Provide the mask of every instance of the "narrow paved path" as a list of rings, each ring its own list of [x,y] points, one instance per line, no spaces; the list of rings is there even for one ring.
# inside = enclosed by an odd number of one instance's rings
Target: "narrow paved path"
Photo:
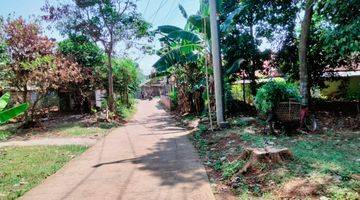
[[[185,199],[202,200],[210,200],[214,199],[206,173],[192,145],[187,138],[187,131],[177,126],[170,116],[158,106],[156,100],[151,101],[141,101],[138,106],[138,111],[131,122],[125,126],[113,131],[82,155],[69,163],[57,173],[49,178],[42,184],[25,194],[22,199],[40,200],[81,199],[91,199],[156,200],[181,200]]]
[[[47,138],[35,139],[19,141],[0,142],[0,148],[4,147],[19,146],[43,146],[54,145],[58,146],[65,145],[78,145],[91,146],[95,144],[98,140],[97,139],[87,138],[71,138],[67,137],[69,138]]]

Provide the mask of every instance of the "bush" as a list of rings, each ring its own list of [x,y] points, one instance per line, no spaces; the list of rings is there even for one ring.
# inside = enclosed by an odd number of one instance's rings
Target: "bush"
[[[119,98],[116,102],[116,114],[118,115],[123,119],[127,119],[131,118],[134,113],[135,113],[136,109],[136,99],[132,98],[129,99],[129,103],[128,105],[125,103],[120,99]]]
[[[296,100],[300,100],[300,95],[299,90],[296,84],[292,83],[289,83],[284,80],[272,80],[261,87],[258,91],[255,98],[255,106],[262,114],[266,114],[275,108],[276,105],[280,102],[284,101],[288,101],[289,98],[295,98]]]
[[[169,93],[169,97],[171,101],[171,102],[175,109],[178,105],[178,93],[176,89],[175,89]]]

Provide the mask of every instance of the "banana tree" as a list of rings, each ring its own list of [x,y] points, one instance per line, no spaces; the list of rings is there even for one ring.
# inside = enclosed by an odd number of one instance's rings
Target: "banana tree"
[[[211,38],[210,25],[209,8],[207,0],[200,0],[200,6],[199,10],[197,14],[188,16],[185,9],[179,4],[179,8],[183,16],[187,21],[184,29],[174,26],[169,25],[161,26],[158,29],[159,32],[163,37],[159,40],[166,45],[167,51],[163,52],[160,59],[154,65],[155,69],[159,71],[164,71],[173,66],[186,63],[193,62],[196,57],[205,58],[210,57],[210,44]]]
[[[200,0],[200,8],[197,14],[195,15],[188,16],[184,8],[180,5],[180,10],[187,22],[187,23],[184,29],[178,27],[167,25],[158,27],[158,31],[163,37],[159,40],[163,43],[163,47],[159,52],[161,57],[153,66],[157,71],[159,73],[170,72],[173,76],[175,71],[182,72],[176,76],[180,79],[185,77],[184,83],[177,83],[181,87],[188,86],[188,94],[182,96],[191,99],[193,91],[199,92],[199,88],[203,88],[206,84],[206,101],[208,106],[208,110],[211,111],[209,96],[210,90],[208,78],[209,70],[207,64],[210,63],[211,58],[210,43],[210,37],[211,33],[210,31],[209,8],[207,2],[203,0]],[[198,71],[197,77],[195,72],[193,71]],[[205,91],[200,90],[202,94]],[[199,94],[195,94],[194,96],[199,96]]]
[[[26,103],[7,109],[5,109],[8,104],[10,100],[10,93],[6,93],[1,97],[0,98],[0,125],[1,125],[18,116],[22,114],[27,110],[29,106],[28,103]]]

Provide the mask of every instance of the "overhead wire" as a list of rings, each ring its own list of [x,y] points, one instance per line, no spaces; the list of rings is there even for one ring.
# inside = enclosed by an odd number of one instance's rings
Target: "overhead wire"
[[[174,12],[176,8],[176,7],[173,9],[169,9],[168,13],[166,15],[163,19],[164,22],[167,22],[167,18],[169,17],[171,13],[175,13]],[[177,0],[173,0],[170,8],[171,8],[175,5]]]
[[[160,9],[165,5],[166,1],[167,0],[162,0],[159,5],[159,6],[153,16],[152,19],[151,23],[153,24],[156,17]]]
[[[148,9],[150,2],[150,0],[148,0],[147,4],[144,10],[143,15],[145,16],[146,13]]]

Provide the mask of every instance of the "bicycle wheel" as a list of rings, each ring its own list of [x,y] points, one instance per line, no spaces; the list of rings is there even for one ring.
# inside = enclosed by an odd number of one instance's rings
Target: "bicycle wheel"
[[[313,132],[317,130],[318,126],[316,119],[314,115],[309,115],[311,116],[306,117],[304,121],[306,129],[309,131]]]

